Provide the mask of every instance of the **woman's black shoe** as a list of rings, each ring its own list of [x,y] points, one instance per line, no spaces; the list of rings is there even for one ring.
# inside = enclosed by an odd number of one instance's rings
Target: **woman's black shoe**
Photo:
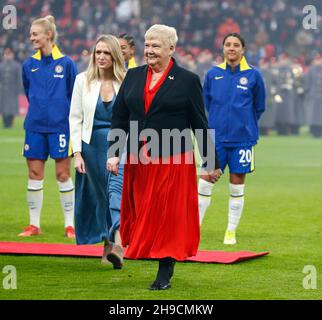
[[[162,283],[156,280],[156,281],[153,282],[149,288],[149,290],[166,290],[171,288],[171,286],[170,282],[164,283]]]
[[[173,275],[174,269],[175,261],[173,258],[167,257],[168,258],[163,258],[159,260],[159,267],[156,279],[150,286],[149,289],[152,290],[166,290],[171,288],[170,280]]]

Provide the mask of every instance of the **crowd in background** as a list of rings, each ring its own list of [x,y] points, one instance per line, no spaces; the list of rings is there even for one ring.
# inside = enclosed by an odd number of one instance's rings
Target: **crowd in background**
[[[98,35],[105,33],[118,35],[125,32],[133,36],[136,43],[136,59],[138,64],[143,64],[143,42],[145,30],[154,23],[161,23],[173,26],[177,29],[179,40],[175,56],[179,64],[197,73],[203,79],[205,73],[213,65],[222,62],[221,51],[223,36],[230,32],[237,32],[242,34],[246,40],[247,49],[246,56],[249,63],[262,69],[267,84],[268,94],[268,108],[265,116],[261,123],[261,134],[268,134],[271,129],[277,129],[279,134],[296,134],[302,125],[322,126],[322,108],[320,95],[322,90],[321,78],[322,28],[322,0],[311,0],[309,4],[315,6],[317,14],[316,29],[304,29],[303,24],[304,16],[303,7],[309,3],[303,0],[267,0],[263,1],[249,0],[242,1],[234,0],[166,0],[162,1],[152,0],[33,0],[28,1],[12,0],[5,3],[14,5],[17,9],[18,20],[16,30],[0,29],[0,55],[3,56],[5,48],[11,48],[19,64],[33,52],[29,39],[29,30],[31,22],[35,17],[51,14],[55,16],[59,31],[58,44],[63,51],[77,61],[80,72],[86,68],[89,56],[89,51]],[[320,136],[320,129],[310,128],[313,135]],[[317,95],[318,99],[313,99],[312,95]],[[320,102],[318,107],[314,101]]]
[[[302,56],[306,63],[312,58],[312,52],[322,50],[322,42],[321,27],[314,30],[305,30],[302,24],[304,16],[303,7],[309,3],[303,0],[294,1],[290,0],[267,0],[263,1],[249,0],[242,1],[234,0],[166,0],[162,1],[154,0],[45,0],[32,0],[28,1],[12,0],[7,2],[16,6],[18,15],[18,30],[1,30],[0,37],[1,48],[8,46],[12,47],[17,54],[18,60],[22,61],[32,51],[28,40],[30,22],[36,17],[53,14],[59,27],[60,44],[64,52],[77,60],[84,48],[89,49],[98,35],[104,33],[118,34],[125,32],[131,34],[136,40],[138,52],[142,52],[144,32],[151,24],[162,23],[176,27],[179,37],[178,47],[181,55],[191,55],[193,60],[197,59],[201,52],[209,50],[216,56],[221,53],[221,43],[224,35],[232,31],[240,32],[246,39],[248,46],[248,57],[253,64],[258,64],[260,58],[273,56],[285,52]],[[322,2],[318,0],[311,0],[309,4],[315,6],[317,13],[317,25],[321,24],[322,18]]]

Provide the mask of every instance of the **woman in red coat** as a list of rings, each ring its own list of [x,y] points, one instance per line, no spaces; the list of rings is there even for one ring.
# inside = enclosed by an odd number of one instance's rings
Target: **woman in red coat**
[[[197,75],[178,66],[172,56],[175,50],[177,36],[174,28],[163,25],[154,25],[145,33],[145,48],[144,53],[147,65],[129,70],[118,94],[113,112],[112,129],[122,130],[123,138],[114,141],[113,134],[109,138],[111,142],[106,169],[117,175],[120,161],[120,153],[127,133],[129,134],[127,146],[127,161],[125,165],[122,197],[120,230],[123,246],[128,246],[125,257],[133,259],[147,258],[159,260],[159,268],[156,279],[150,286],[150,290],[162,290],[169,289],[175,261],[184,259],[197,253],[200,238],[196,174],[190,130],[194,131],[202,154],[206,173],[213,182],[217,181],[221,174],[210,135],[204,110],[201,84]]]

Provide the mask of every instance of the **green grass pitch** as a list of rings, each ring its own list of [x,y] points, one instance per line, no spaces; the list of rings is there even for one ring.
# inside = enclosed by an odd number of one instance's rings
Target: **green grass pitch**
[[[125,261],[124,270],[116,270],[100,264],[100,258],[70,258],[31,256],[0,255],[0,299],[212,299],[322,299],[322,260],[321,255],[322,233],[322,139],[313,139],[304,131],[299,137],[281,137],[273,136],[261,139],[256,149],[256,172],[247,177],[244,213],[237,234],[238,245],[231,247],[224,246],[222,243],[227,220],[228,182],[226,173],[215,188],[211,205],[202,224],[200,249],[237,251],[246,250],[258,252],[267,250],[271,252],[268,256],[231,265],[192,263],[177,263],[172,289],[165,292],[150,292],[147,288],[154,278],[158,263],[150,261]],[[17,119],[15,126],[12,130],[0,129],[0,241],[18,241],[60,243],[69,243],[74,242],[64,238],[63,215],[60,208],[58,190],[54,175],[54,168],[52,160],[47,162],[43,209],[41,219],[43,235],[26,239],[22,239],[16,236],[28,222],[26,199],[27,167],[21,154],[23,145],[22,119]],[[17,290],[5,290],[2,285],[5,274],[2,269],[9,264],[15,266],[17,271]],[[303,288],[303,281],[307,274],[302,271],[306,265],[314,266],[317,272],[317,289],[307,289]]]

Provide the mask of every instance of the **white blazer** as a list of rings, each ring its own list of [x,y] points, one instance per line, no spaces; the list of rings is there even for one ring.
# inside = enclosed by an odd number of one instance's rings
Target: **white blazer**
[[[73,153],[82,151],[82,141],[88,144],[90,143],[96,106],[100,92],[101,82],[96,80],[92,82],[89,88],[86,83],[85,71],[77,75],[76,78],[72,95],[70,112],[69,119],[70,133],[70,137],[72,145]],[[117,81],[113,81],[113,87],[116,95],[118,92],[120,86]]]

